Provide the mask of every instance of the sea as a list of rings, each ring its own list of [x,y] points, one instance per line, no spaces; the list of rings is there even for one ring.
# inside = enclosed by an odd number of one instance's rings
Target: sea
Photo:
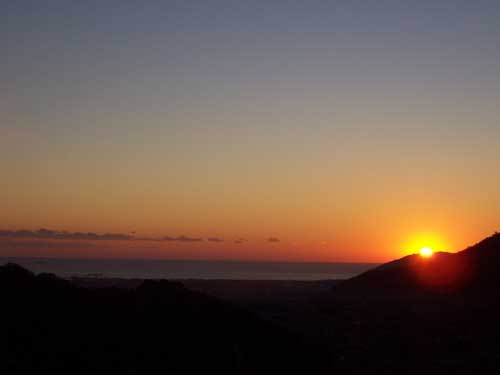
[[[374,263],[312,263],[270,262],[218,261],[170,260],[108,259],[70,259],[48,258],[26,258],[2,257],[0,261],[2,265],[9,262],[18,264],[37,274],[42,272],[51,273],[63,278],[82,277],[136,279],[206,279],[245,280],[336,280],[350,278],[376,266]]]

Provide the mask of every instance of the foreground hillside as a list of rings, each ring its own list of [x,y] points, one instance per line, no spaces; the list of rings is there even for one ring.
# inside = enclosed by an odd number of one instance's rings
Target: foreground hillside
[[[373,295],[374,293],[391,294],[420,293],[473,293],[477,295],[496,294],[500,285],[500,233],[495,234],[464,250],[456,253],[435,253],[432,257],[427,258],[416,255],[412,255],[387,263],[344,282],[338,286],[337,292],[354,292]]]
[[[271,298],[262,289],[263,283],[243,283],[244,287],[233,283],[197,281],[192,286],[231,300],[291,330],[299,332],[318,348],[328,360],[324,370],[328,373],[349,374],[440,374],[500,373],[500,280],[500,236],[496,234],[457,254],[436,254],[431,258],[412,256],[391,262],[352,279],[341,282],[289,283],[286,291],[282,283]],[[244,291],[237,292],[238,287]]]
[[[500,235],[496,234],[461,252],[436,254],[428,259],[412,256],[391,262],[344,282],[279,282],[190,281],[187,286],[204,292],[191,291],[178,283],[165,281],[125,282],[122,288],[108,287],[110,281],[84,280],[74,284],[47,274],[36,275],[15,265],[0,266],[0,291],[4,329],[0,338],[0,351],[8,374],[42,373],[87,374],[97,373],[112,374],[193,374],[206,373],[229,374],[441,374],[500,373]],[[213,293],[218,299],[203,293]]]
[[[365,373],[373,370],[378,373],[439,374],[500,373],[500,325],[498,319],[500,313],[500,233],[494,235],[456,254],[444,253],[434,254],[430,259],[414,255],[388,263],[335,286],[331,295],[317,301],[317,307],[321,314],[316,319],[324,327],[328,327],[329,333],[318,333],[324,342],[330,342],[331,355],[338,358],[337,365],[345,373]]]
[[[199,373],[246,374],[289,372],[313,370],[317,361],[308,355],[301,341],[281,329],[277,328],[230,304],[205,295],[187,290],[181,284],[164,281],[146,281],[136,289],[101,288],[97,289],[82,288],[48,274],[35,275],[19,266],[10,264],[0,267],[0,297],[2,301],[2,321],[4,328],[0,337],[0,351],[2,355],[2,366],[8,374],[55,374],[148,374],[153,373],[176,374],[195,374]]]

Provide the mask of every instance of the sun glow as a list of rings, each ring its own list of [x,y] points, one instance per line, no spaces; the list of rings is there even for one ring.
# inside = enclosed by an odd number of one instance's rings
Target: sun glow
[[[431,257],[433,254],[433,250],[429,247],[424,247],[419,250],[419,254],[423,257]]]
[[[443,237],[435,233],[427,232],[420,232],[416,233],[409,237],[404,246],[404,251],[405,255],[418,254],[423,257],[427,258],[432,256],[436,252],[442,251],[446,251],[449,247],[443,239]]]

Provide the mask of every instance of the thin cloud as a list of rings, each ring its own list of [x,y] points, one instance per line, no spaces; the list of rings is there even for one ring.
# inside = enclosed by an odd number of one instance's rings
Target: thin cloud
[[[269,237],[267,241],[271,243],[275,243],[280,242],[280,239],[276,237]]]
[[[134,236],[118,233],[109,233],[99,234],[92,232],[75,232],[59,231],[42,228],[36,231],[24,230],[18,230],[14,231],[10,230],[0,230],[0,238],[14,238],[37,239],[75,240],[133,240]]]
[[[188,242],[199,242],[204,240],[202,238],[190,237],[189,237],[182,235],[183,236],[173,237],[167,236],[163,237],[163,241],[169,241]]]
[[[209,237],[208,236],[207,241],[212,242],[224,242],[224,239],[223,238],[213,237]]]
[[[234,243],[239,244],[241,244],[245,242],[248,242],[248,240],[243,238],[238,238],[234,240]]]
[[[0,230],[0,239],[21,239],[44,240],[82,240],[93,241],[106,240],[110,241],[114,240],[125,241],[154,241],[159,242],[163,241],[188,242],[196,242],[203,241],[203,239],[198,237],[191,237],[183,235],[174,237],[168,236],[159,238],[149,237],[136,237],[132,235],[120,233],[106,233],[100,234],[93,232],[77,232],[59,231],[42,228],[36,231],[26,230]]]

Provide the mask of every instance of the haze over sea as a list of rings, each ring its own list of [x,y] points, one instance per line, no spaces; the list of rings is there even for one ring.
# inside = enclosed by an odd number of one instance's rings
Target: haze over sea
[[[91,277],[137,279],[206,279],[261,280],[316,280],[345,279],[361,273],[375,266],[373,263],[309,263],[214,261],[168,260],[157,260],[125,259],[121,260],[113,259],[74,259],[40,258],[23,258],[5,257],[0,259],[1,265],[12,261],[36,273],[49,272],[65,278],[76,277]]]

